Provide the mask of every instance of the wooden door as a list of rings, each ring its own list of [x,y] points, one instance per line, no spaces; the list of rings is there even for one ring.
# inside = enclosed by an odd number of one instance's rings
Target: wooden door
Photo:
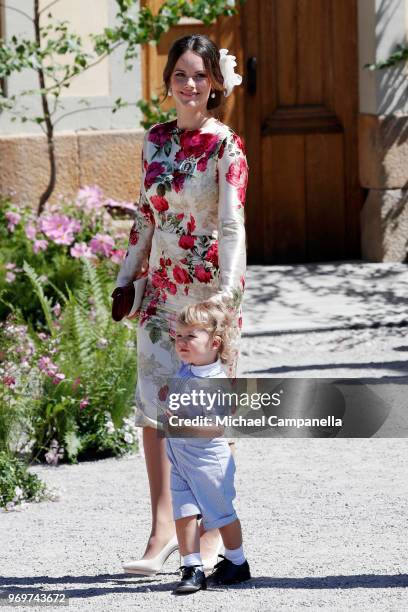
[[[278,263],[332,260],[359,256],[359,213],[362,203],[362,193],[358,179],[357,131],[358,101],[357,0],[248,0],[241,10],[243,44],[246,68],[245,97],[246,138],[250,171],[247,211],[250,262]]]

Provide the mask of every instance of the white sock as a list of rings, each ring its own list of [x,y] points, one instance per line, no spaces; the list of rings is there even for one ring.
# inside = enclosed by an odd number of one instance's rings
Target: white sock
[[[244,553],[242,544],[239,548],[233,549],[229,549],[225,548],[224,556],[235,565],[240,565],[244,563],[246,559]]]
[[[202,561],[201,555],[198,551],[198,553],[193,553],[186,555],[182,557],[182,565],[185,566],[189,567],[194,566],[203,566]]]

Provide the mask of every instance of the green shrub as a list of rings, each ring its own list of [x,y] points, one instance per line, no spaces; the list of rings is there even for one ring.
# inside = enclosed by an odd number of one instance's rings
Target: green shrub
[[[20,505],[30,501],[40,501],[49,497],[45,484],[34,474],[29,472],[27,466],[20,460],[14,457],[11,457],[8,453],[0,451],[0,506],[7,510],[11,510]]]

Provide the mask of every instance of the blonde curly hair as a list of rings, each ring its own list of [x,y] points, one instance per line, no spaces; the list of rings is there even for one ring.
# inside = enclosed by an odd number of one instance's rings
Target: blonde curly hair
[[[224,363],[230,362],[235,351],[234,346],[234,339],[236,335],[235,323],[233,314],[229,308],[223,304],[208,301],[189,305],[183,308],[177,318],[177,323],[181,325],[196,326],[207,331],[212,337],[219,337],[221,341],[218,353],[220,360]]]

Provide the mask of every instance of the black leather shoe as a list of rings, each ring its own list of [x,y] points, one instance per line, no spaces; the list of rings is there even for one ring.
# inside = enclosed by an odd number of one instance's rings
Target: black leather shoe
[[[205,575],[203,571],[198,568],[202,566],[183,566],[179,568],[182,572],[182,578],[181,580],[175,589],[174,593],[178,594],[191,593],[195,592],[201,589],[207,589],[207,583]]]
[[[208,583],[216,585],[230,585],[246,581],[251,578],[250,569],[247,561],[240,565],[236,565],[221,555],[218,555],[223,559],[214,566],[214,571],[208,578]]]

